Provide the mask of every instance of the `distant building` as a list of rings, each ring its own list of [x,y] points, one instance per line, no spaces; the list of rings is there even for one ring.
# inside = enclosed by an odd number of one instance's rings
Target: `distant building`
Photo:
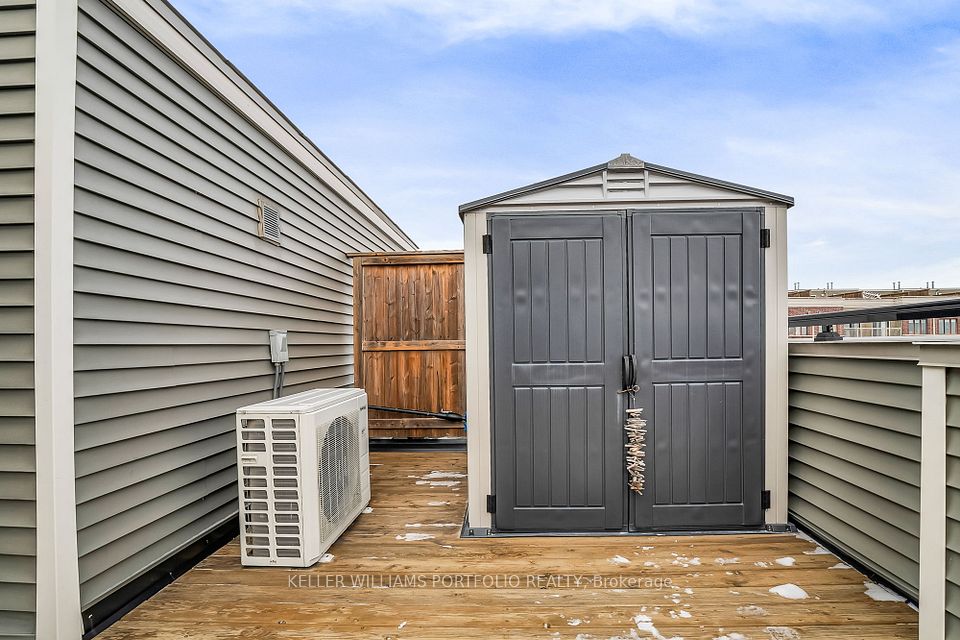
[[[880,306],[907,304],[927,301],[932,297],[960,297],[960,287],[936,287],[931,283],[924,288],[902,288],[898,286],[888,289],[876,289],[834,288],[808,289],[794,288],[788,292],[788,314],[792,316],[873,308]],[[875,337],[939,335],[958,335],[958,317],[944,318],[849,324],[835,325],[834,331],[848,337]],[[788,332],[791,337],[814,336],[820,329],[815,326],[805,327],[791,327]]]

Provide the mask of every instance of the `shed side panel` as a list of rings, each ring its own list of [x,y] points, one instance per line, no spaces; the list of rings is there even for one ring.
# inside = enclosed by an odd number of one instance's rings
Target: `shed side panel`
[[[238,407],[270,398],[273,379],[266,330],[288,329],[290,348],[285,393],[317,387],[349,386],[353,381],[352,330],[352,268],[346,252],[406,249],[349,204],[339,188],[324,183],[171,56],[100,0],[80,1],[77,84],[75,255],[75,355],[77,510],[82,605],[85,609],[237,514],[233,414]],[[258,200],[266,199],[280,208],[282,240],[279,246],[258,238]]]
[[[0,637],[33,637],[35,633],[36,584],[36,508],[34,390],[34,199],[34,107],[35,9],[30,2],[0,3]]]

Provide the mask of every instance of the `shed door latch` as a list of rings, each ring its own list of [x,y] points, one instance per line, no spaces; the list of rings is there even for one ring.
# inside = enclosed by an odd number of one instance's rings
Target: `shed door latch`
[[[761,509],[765,510],[770,509],[771,505],[771,494],[769,490],[763,490],[761,493]]]
[[[486,495],[486,509],[488,513],[496,513],[496,495]]]
[[[771,247],[771,230],[767,228],[762,228],[760,231],[760,242],[761,248],[767,248]]]
[[[482,252],[485,254],[492,254],[492,236],[489,234],[484,234],[482,237]]]

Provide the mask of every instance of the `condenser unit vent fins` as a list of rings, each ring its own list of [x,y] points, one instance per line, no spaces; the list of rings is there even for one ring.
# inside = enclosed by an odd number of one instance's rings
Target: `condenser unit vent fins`
[[[318,477],[320,489],[320,528],[323,535],[338,528],[349,513],[356,509],[361,499],[361,488],[359,463],[359,411],[354,411],[347,415],[339,416],[332,420],[328,428],[318,439]]]
[[[260,237],[273,243],[280,244],[281,237],[280,222],[280,213],[279,208],[275,205],[266,201],[261,200],[259,204],[259,225],[258,229]]]

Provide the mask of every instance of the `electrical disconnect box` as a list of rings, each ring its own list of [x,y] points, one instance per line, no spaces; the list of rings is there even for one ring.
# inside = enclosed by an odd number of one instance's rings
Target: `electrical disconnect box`
[[[289,360],[288,354],[287,330],[269,330],[270,343],[271,361],[276,364],[285,363]]]

